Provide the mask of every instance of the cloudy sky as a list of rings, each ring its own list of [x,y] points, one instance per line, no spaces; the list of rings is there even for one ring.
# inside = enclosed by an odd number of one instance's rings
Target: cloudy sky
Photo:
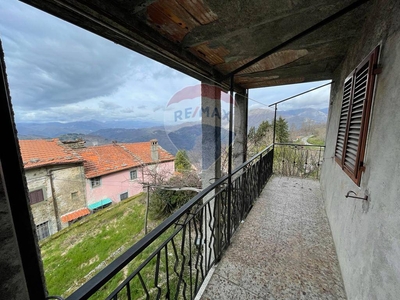
[[[199,84],[199,81],[145,57],[27,5],[16,0],[0,0],[0,35],[3,45],[13,105],[17,122],[75,121],[92,119],[101,120],[162,120],[166,105],[174,94],[186,87]],[[250,98],[266,104],[274,102],[320,85],[326,82],[315,82],[288,86],[250,90]],[[323,108],[328,107],[329,86],[279,106],[280,110],[306,107]],[[263,107],[254,101],[250,101],[250,108]]]

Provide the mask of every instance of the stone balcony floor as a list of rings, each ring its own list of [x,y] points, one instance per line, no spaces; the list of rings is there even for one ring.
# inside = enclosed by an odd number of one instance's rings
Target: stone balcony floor
[[[319,182],[314,180],[306,179],[274,176],[269,181],[246,219],[232,239],[231,244],[216,267],[203,293],[199,298],[203,300],[214,299],[330,299],[346,299],[341,274],[329,225],[323,205]]]

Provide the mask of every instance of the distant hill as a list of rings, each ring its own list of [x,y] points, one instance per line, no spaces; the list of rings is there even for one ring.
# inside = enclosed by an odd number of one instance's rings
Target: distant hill
[[[141,142],[148,141],[152,139],[157,139],[160,146],[169,152],[175,155],[179,149],[191,150],[195,147],[196,141],[201,135],[201,124],[193,125],[184,127],[180,127],[177,129],[168,133],[162,128],[157,127],[136,129],[124,129],[120,128],[114,129],[102,129],[95,132],[93,134],[100,136],[108,140],[122,142]],[[225,129],[221,129],[221,137],[227,137],[228,133]]]
[[[63,123],[59,122],[41,123],[17,123],[18,135],[20,139],[45,138],[53,138],[57,137],[63,140],[73,140],[82,139],[86,141],[86,145],[98,145],[110,143],[113,141],[124,142],[142,142],[157,139],[160,145],[166,150],[173,154],[179,149],[192,150],[201,135],[201,125],[194,123],[187,123],[167,128],[168,134],[161,122],[151,121],[122,121],[102,122],[93,120],[82,122],[75,122]],[[278,111],[277,116],[281,116],[287,120],[291,129],[292,125],[299,129],[303,123],[308,120],[312,120],[316,123],[326,123],[328,114],[323,111],[309,108],[302,109],[283,111]],[[263,120],[273,121],[274,111],[270,109],[253,109],[249,111],[249,128],[253,126],[257,127]],[[228,137],[228,132],[224,127],[221,131],[221,136],[225,144]]]
[[[297,129],[301,127],[304,122],[308,120],[312,120],[316,123],[327,123],[327,113],[324,112],[324,110],[319,110],[311,108],[304,108],[295,110],[277,111],[277,117],[282,116],[280,117],[285,118],[289,125],[289,129],[294,125]],[[274,111],[271,109],[266,109],[260,108],[258,109],[254,109],[249,111],[249,121],[248,126],[249,128],[253,126],[257,128],[261,122],[267,120],[272,123],[274,116]]]
[[[160,122],[152,121],[143,121],[139,120],[133,121],[110,121],[102,122],[94,120],[90,120],[88,121],[82,121],[62,123],[60,122],[34,123],[17,123],[17,128],[19,136],[35,136],[44,138],[47,137],[56,137],[62,135],[71,133],[90,134],[101,129],[116,128],[120,128],[133,129],[154,127],[164,125]]]

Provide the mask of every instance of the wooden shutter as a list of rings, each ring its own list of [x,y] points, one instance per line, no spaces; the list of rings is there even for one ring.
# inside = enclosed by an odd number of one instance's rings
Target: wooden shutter
[[[38,190],[30,192],[29,193],[30,204],[34,204],[39,202],[44,201],[44,199],[43,190],[41,189],[39,190]]]
[[[336,147],[335,151],[335,155],[339,164],[342,165],[342,159],[345,140],[346,139],[347,123],[352,89],[353,78],[352,75],[345,80],[344,87],[341,112],[338,131]]]
[[[351,76],[345,81],[342,109],[339,126],[335,155],[337,160],[344,170],[358,186],[360,184],[361,174],[364,169],[363,163],[372,101],[373,92],[375,80],[376,70],[379,48],[377,47],[353,72]]]

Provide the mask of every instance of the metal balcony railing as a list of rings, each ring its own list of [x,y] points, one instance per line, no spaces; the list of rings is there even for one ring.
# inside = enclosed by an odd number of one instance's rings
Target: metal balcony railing
[[[277,143],[275,144],[274,161],[274,169],[273,167],[274,174],[285,176],[292,176],[306,178],[319,179],[322,164],[324,155],[325,146],[313,145],[289,144]]]
[[[245,218],[273,172],[274,147],[271,145],[248,161],[234,170],[231,175],[224,176],[198,194],[156,228],[67,298],[67,300],[100,299],[194,299],[208,273],[214,264],[219,261],[224,251],[230,243],[230,239],[237,230],[241,221]]]

